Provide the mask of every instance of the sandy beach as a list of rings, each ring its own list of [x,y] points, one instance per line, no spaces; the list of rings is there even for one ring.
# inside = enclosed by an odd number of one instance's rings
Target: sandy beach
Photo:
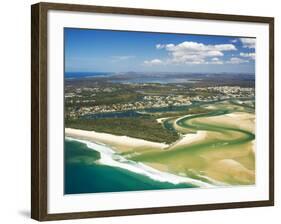
[[[183,146],[187,146],[192,143],[202,141],[206,138],[207,134],[207,132],[205,131],[198,131],[195,133],[191,133],[183,135],[182,138],[177,141],[168,148],[171,149],[172,149]]]
[[[254,115],[242,112],[233,113],[215,116],[201,117],[197,117],[186,121],[187,125],[177,123],[182,119],[184,119],[191,116],[188,115],[177,118],[173,121],[174,128],[180,132],[180,139],[169,145],[165,143],[154,142],[126,136],[121,136],[93,131],[88,131],[70,128],[65,129],[65,136],[77,139],[108,146],[116,152],[123,153],[124,158],[136,162],[138,162],[159,171],[181,177],[187,177],[190,175],[196,175],[198,180],[203,179],[215,185],[234,184],[250,184],[255,182],[254,169],[255,171],[255,164],[251,157],[255,155],[254,148],[254,141],[236,145],[232,145],[232,141],[242,141],[251,135],[241,131],[241,129],[254,132]],[[194,151],[196,146],[201,144],[209,144],[209,148],[202,150]],[[200,129],[193,133],[189,131],[188,123],[196,128],[199,123]],[[219,147],[210,142],[214,139],[220,142]],[[162,123],[167,117],[156,120]],[[208,129],[204,131],[205,124]],[[216,131],[219,126],[221,131]],[[178,154],[182,155],[175,157]]]
[[[163,150],[163,149],[168,147],[169,145],[162,143],[153,142],[126,136],[120,136],[92,131],[78,130],[80,129],[65,128],[65,135],[69,137],[77,138],[83,140],[91,141],[108,145],[112,146],[113,148],[119,152],[124,152],[134,150],[134,151],[141,150],[148,148],[156,150]]]

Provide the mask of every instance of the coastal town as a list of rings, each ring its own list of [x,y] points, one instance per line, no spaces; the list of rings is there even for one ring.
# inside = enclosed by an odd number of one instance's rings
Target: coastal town
[[[78,118],[90,114],[91,114],[126,111],[142,111],[151,108],[165,108],[190,105],[195,102],[210,102],[230,99],[249,98],[253,98],[255,95],[255,89],[251,87],[229,86],[196,87],[190,88],[183,86],[177,85],[176,93],[174,92],[172,87],[163,89],[164,83],[163,85],[147,84],[126,84],[125,88],[130,89],[132,95],[137,94],[137,97],[127,101],[118,103],[114,102],[104,104],[98,100],[105,98],[112,97],[114,98],[115,94],[122,94],[122,86],[118,85],[115,87],[113,83],[112,86],[103,88],[101,87],[88,87],[74,88],[66,86],[65,102],[66,106],[66,116],[69,118]],[[155,93],[151,93],[151,88]]]

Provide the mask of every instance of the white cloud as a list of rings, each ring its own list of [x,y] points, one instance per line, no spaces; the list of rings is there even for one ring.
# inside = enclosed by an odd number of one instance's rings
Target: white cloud
[[[216,58],[212,58],[211,61],[219,61],[219,58],[215,57]]]
[[[241,52],[240,55],[241,57],[248,58],[254,60],[255,60],[255,53],[247,53]]]
[[[158,49],[164,49],[168,51],[169,53],[170,58],[167,59],[167,63],[182,64],[204,64],[211,63],[207,60],[212,57],[220,57],[224,55],[223,51],[233,51],[237,50],[235,46],[232,44],[225,44],[207,45],[202,43],[187,41],[181,43],[176,45],[174,44],[157,44],[156,47]]]
[[[245,60],[241,58],[235,57],[230,58],[227,62],[226,60],[226,63],[231,64],[239,64],[249,62],[248,60]]]
[[[237,39],[233,39],[229,41],[232,43],[237,43],[239,41]]]
[[[211,59],[208,63],[209,64],[223,64],[223,61],[216,57],[212,58]]]
[[[156,49],[161,49],[165,47],[165,45],[161,44],[157,44],[156,47]]]
[[[240,38],[240,40],[244,48],[255,48],[255,38]]]
[[[165,63],[161,60],[159,59],[151,59],[153,60],[148,60],[144,61],[144,64],[147,65],[151,66],[154,65],[160,65]]]

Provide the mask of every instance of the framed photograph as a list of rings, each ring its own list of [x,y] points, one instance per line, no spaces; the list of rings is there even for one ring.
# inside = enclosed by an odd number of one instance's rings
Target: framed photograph
[[[273,206],[274,199],[274,18],[173,11],[48,3],[32,4],[32,67],[32,200],[31,217],[39,221],[50,220],[131,215],[264,206]]]

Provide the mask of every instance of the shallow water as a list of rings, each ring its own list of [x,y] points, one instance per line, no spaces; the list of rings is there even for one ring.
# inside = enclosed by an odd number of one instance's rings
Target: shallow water
[[[101,164],[97,161],[100,159],[100,153],[87,147],[87,145],[76,141],[72,141],[65,139],[65,176],[64,174],[65,181],[64,190],[65,194],[90,193],[115,192],[129,191],[152,190],[187,188],[195,187],[194,185],[185,183],[176,184],[154,180],[144,175],[129,171],[129,170]]]

